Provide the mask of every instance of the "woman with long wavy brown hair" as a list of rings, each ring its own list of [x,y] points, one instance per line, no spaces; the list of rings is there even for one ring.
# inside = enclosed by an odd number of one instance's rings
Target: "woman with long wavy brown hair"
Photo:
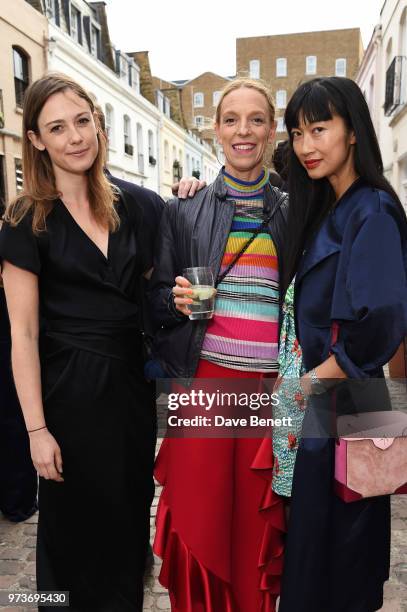
[[[0,253],[12,334],[12,359],[15,382],[30,439],[32,460],[40,476],[37,570],[38,591],[70,591],[70,609],[83,612],[91,610],[115,612],[142,610],[144,565],[149,535],[149,508],[153,493],[152,472],[155,436],[155,420],[152,396],[142,374],[141,340],[138,323],[137,291],[140,276],[151,267],[145,247],[146,230],[141,238],[139,210],[109,183],[104,173],[106,143],[95,113],[93,102],[84,89],[64,75],[50,74],[33,83],[27,91],[24,108],[23,154],[25,190],[8,208],[0,235]],[[45,330],[39,342],[39,319],[41,315]]]

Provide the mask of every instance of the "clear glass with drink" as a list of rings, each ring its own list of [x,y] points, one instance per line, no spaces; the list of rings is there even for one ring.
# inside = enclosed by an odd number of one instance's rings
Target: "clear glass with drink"
[[[191,267],[183,270],[183,275],[191,284],[192,294],[188,296],[193,300],[192,304],[187,305],[192,312],[189,316],[190,320],[208,319],[212,318],[213,314],[216,290],[214,286],[213,270],[209,267]]]

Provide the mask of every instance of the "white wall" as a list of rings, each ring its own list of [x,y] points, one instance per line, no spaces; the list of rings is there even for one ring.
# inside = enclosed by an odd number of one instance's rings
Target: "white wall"
[[[108,166],[113,174],[130,181],[158,191],[160,186],[159,178],[158,163],[154,166],[149,165],[148,158],[148,130],[152,131],[154,135],[155,146],[157,154],[158,132],[160,114],[157,108],[151,104],[115,73],[97,59],[90,55],[86,48],[77,43],[66,33],[50,21],[49,26],[51,41],[49,45],[49,69],[63,72],[74,78],[96,97],[98,103],[104,111],[108,103],[114,108],[114,138],[110,144]],[[131,144],[133,144],[133,156],[127,155],[124,151],[123,116],[128,115],[131,121]],[[143,142],[142,149],[138,150],[137,145],[137,122],[142,126]],[[139,154],[143,154],[144,164],[144,173],[139,170]]]
[[[405,95],[403,104],[397,107],[389,117],[382,115],[382,120],[380,134],[380,142],[386,173],[402,200],[405,197],[406,165],[407,149],[407,15],[407,0],[386,0],[381,13],[382,38],[381,53],[381,68],[383,76],[383,83],[381,89],[380,107],[384,104],[385,94],[385,74],[388,67],[395,56],[404,55],[404,89]],[[402,27],[402,17],[406,20],[406,26]]]

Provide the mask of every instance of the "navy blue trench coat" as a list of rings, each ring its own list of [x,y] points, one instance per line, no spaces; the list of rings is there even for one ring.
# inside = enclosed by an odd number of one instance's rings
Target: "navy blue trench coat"
[[[367,381],[383,377],[383,367],[394,353],[407,333],[407,221],[401,210],[387,193],[369,187],[362,179],[358,179],[342,197],[306,247],[296,276],[295,299],[296,327],[307,371],[319,365],[332,353],[349,378]],[[316,396],[307,410],[303,426],[312,422],[313,430],[322,431],[319,437],[302,437],[295,467],[290,519],[287,540],[280,612],[374,612],[383,606],[383,583],[389,578],[390,546],[390,501],[388,496],[348,503],[342,501],[333,493],[334,439],[327,436],[325,419],[330,420],[331,415],[320,418],[320,396]],[[332,324],[335,320],[339,325],[338,341],[332,346]]]

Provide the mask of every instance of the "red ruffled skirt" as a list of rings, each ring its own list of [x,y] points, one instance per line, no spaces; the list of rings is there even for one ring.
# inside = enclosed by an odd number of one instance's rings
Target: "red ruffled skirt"
[[[156,461],[155,477],[163,487],[157,513],[154,552],[163,559],[159,582],[169,590],[173,612],[274,612],[282,573],[285,523],[284,502],[271,490],[272,464],[272,439],[181,439],[165,438]],[[263,374],[235,371],[200,360],[196,378],[261,378]]]

